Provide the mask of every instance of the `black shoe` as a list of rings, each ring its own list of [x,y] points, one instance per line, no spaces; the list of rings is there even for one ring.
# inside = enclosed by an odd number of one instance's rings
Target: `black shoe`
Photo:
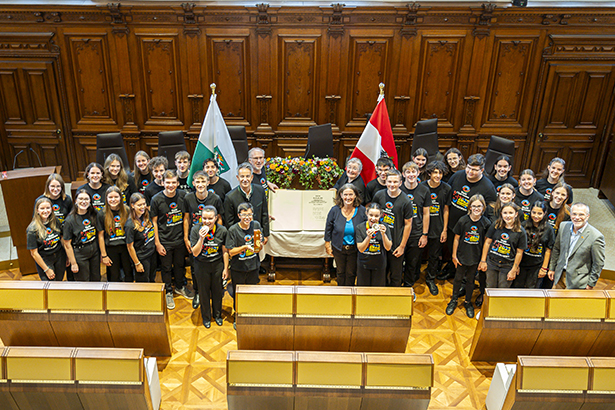
[[[446,280],[454,278],[455,274],[455,270],[452,264],[453,263],[449,263],[443,267],[439,275],[436,276],[436,279],[441,280]]]
[[[208,329],[211,327],[211,322],[209,320],[205,319],[203,322],[204,327]]]
[[[439,291],[437,286],[434,281],[430,280],[426,282],[427,286],[428,287],[431,294],[435,296],[436,295],[438,295]]]
[[[481,293],[476,299],[475,303],[476,307],[481,307],[483,303],[483,294]]]
[[[215,322],[218,326],[222,326],[223,324],[223,319],[221,318],[215,318]]]
[[[446,310],[446,314],[448,315],[452,315],[457,306],[458,302],[457,299],[451,299],[451,300],[448,304]]]
[[[192,305],[193,309],[197,309],[200,305],[200,299],[199,294],[196,294],[193,299]]]
[[[465,302],[464,304],[466,311],[467,316],[470,318],[474,318],[474,309],[471,302]]]

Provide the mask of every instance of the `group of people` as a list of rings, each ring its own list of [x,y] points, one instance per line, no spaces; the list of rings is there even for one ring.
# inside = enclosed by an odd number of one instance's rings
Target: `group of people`
[[[398,171],[389,157],[381,157],[376,164],[378,177],[365,185],[361,176],[362,164],[358,158],[349,158],[345,172],[336,185],[336,202],[328,214],[324,236],[326,252],[336,261],[338,285],[350,286],[413,286],[420,276],[421,260],[427,259],[425,282],[432,295],[440,293],[435,279],[454,279],[452,297],[446,309],[447,314],[453,314],[460,296],[464,294],[466,315],[474,317],[473,295],[475,278],[478,278],[480,292],[475,301],[476,306],[481,307],[485,288],[539,288],[548,289],[558,286],[573,289],[590,289],[595,286],[604,264],[605,244],[603,235],[588,223],[590,211],[586,204],[573,202],[573,190],[564,180],[565,160],[553,157],[539,180],[531,169],[521,171],[518,182],[512,175],[512,162],[508,156],[498,157],[491,173],[485,175],[485,157],[480,154],[471,155],[466,162],[459,150],[452,148],[439,160],[430,161],[424,148],[416,150],[409,161]]]
[[[358,158],[348,159],[343,176],[337,181],[335,203],[327,217],[324,236],[326,252],[336,261],[338,286],[412,286],[420,279],[422,258],[428,259],[425,281],[432,295],[439,293],[435,279],[454,279],[453,294],[446,313],[453,314],[459,296],[465,294],[466,313],[473,318],[472,292],[478,275],[480,294],[474,304],[481,306],[485,287],[551,288],[562,281],[569,288],[593,288],[604,264],[604,237],[588,223],[589,207],[582,203],[572,204],[572,188],[564,181],[565,161],[557,157],[552,160],[539,180],[530,169],[522,171],[518,182],[512,177],[512,162],[506,155],[497,159],[492,174],[484,176],[485,158],[480,154],[471,155],[466,162],[459,149],[447,150],[443,160],[429,161],[426,150],[418,149],[400,171],[388,156],[377,160],[377,178],[365,185],[361,177],[362,165]],[[154,282],[158,268],[165,286],[167,308],[175,309],[174,292],[194,301],[193,308],[201,307],[204,326],[209,328],[212,320],[222,326],[223,282],[231,278],[230,295],[237,284],[258,284],[261,268],[258,254],[269,238],[268,192],[277,186],[266,179],[264,150],[251,148],[248,160],[236,168],[237,188],[219,176],[218,162],[208,158],[188,183],[191,156],[184,151],[175,154],[175,169],[170,169],[166,157],[151,157],[142,150],[135,155],[133,171],[126,170],[120,157],[111,153],[103,165],[91,162],[84,171],[87,182],[77,189],[73,203],[60,174],[50,175],[44,192],[36,201],[32,221],[27,230],[27,242],[42,280],[66,280],[101,281],[101,261],[106,267],[107,281]],[[194,291],[187,285],[185,265],[191,266]]]
[[[255,284],[259,282],[260,260],[257,253],[267,241],[269,234],[269,220],[266,191],[278,187],[266,180],[264,169],[264,151],[258,147],[249,151],[249,161],[239,165],[237,172],[238,186],[232,190],[230,183],[219,176],[218,163],[212,159],[205,160],[202,170],[195,172],[189,185],[190,154],[184,151],[176,153],[174,169],[169,169],[167,157],[151,157],[142,150],[135,155],[133,171],[127,170],[119,156],[112,154],[107,157],[104,164],[90,163],[85,170],[86,183],[78,188],[73,202],[70,193],[65,192],[65,183],[59,174],[50,174],[43,194],[36,200],[33,218],[27,230],[27,246],[36,263],[41,280],[94,281],[101,281],[101,263],[106,265],[107,281],[154,282],[158,268],[165,286],[167,309],[175,309],[174,292],[193,301],[193,308],[201,307],[204,327],[210,328],[212,319],[221,327],[223,323],[222,314],[223,280],[232,279],[229,294],[234,295],[234,286],[238,284]],[[191,266],[194,291],[188,286],[185,268],[187,264]]]

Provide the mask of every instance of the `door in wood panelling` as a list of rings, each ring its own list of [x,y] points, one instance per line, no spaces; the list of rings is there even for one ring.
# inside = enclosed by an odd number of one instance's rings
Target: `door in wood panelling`
[[[67,144],[62,123],[62,114],[56,77],[55,60],[37,59],[28,59],[28,61],[20,61],[8,59],[0,59],[0,115],[6,135],[6,146],[2,155],[8,169],[19,168],[62,165],[62,174],[66,177],[71,176],[71,166],[67,149]]]
[[[211,54],[210,61],[212,68],[213,81],[216,85],[217,101],[228,125],[243,125],[249,128],[250,102],[250,67],[249,54],[250,46],[248,37],[219,37],[209,37]],[[205,106],[208,107],[209,102],[207,98]]]
[[[535,142],[531,155],[531,168],[539,172],[545,169],[549,161],[555,156],[563,158],[566,162],[566,181],[574,187],[587,187],[591,184],[597,165],[599,147],[606,135],[606,122],[615,80],[615,62],[547,61],[545,68],[545,80],[538,107],[539,113],[535,135]]]

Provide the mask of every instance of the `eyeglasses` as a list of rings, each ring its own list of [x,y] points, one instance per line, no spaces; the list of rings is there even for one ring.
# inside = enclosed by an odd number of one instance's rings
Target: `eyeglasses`
[[[481,170],[481,168],[477,167],[466,166],[466,169],[469,171],[476,172],[480,172]]]

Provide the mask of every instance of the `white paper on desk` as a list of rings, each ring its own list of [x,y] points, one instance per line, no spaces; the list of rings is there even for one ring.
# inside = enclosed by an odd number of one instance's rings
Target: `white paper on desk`
[[[303,191],[303,231],[324,231],[325,229],[327,215],[334,204],[335,191],[321,190],[315,190],[311,191]]]
[[[271,230],[276,231],[302,231],[302,191],[277,189],[276,192],[269,190],[270,214],[276,219],[271,221],[270,226]]]

